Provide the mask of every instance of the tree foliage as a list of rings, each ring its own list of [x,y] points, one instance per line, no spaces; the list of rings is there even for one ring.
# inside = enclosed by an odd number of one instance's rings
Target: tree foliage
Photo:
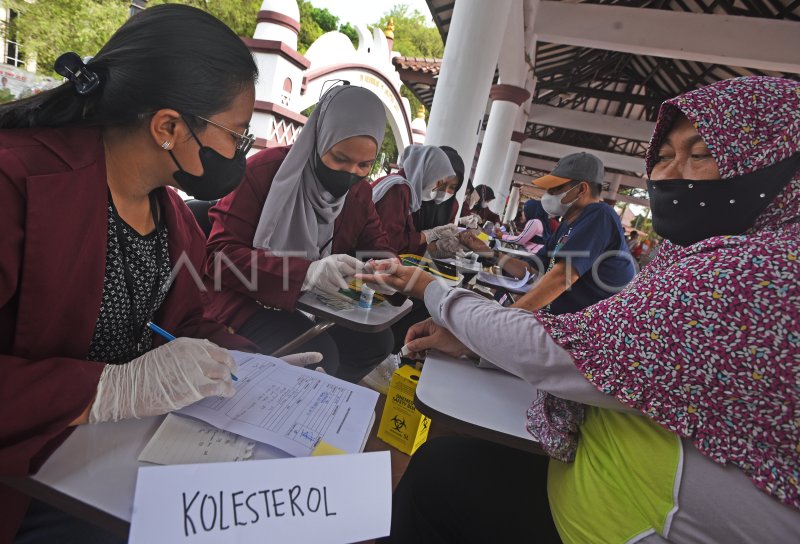
[[[357,35],[354,28],[347,22],[340,25],[338,17],[329,12],[326,8],[315,8],[309,0],[298,0],[298,4],[300,11],[300,31],[298,35],[298,52],[303,53],[324,33],[337,30],[348,36],[353,44],[357,45]]]
[[[199,8],[215,16],[232,29],[238,36],[247,37],[252,37],[257,23],[257,16],[262,0],[148,0],[148,6],[169,3],[184,4]]]
[[[444,51],[444,45],[438,30],[432,26],[428,26],[426,16],[414,8],[413,12],[407,4],[396,4],[374,25],[381,29],[385,29],[390,19],[394,21],[394,37],[393,50],[399,52],[404,56],[435,58],[442,58]]]
[[[38,72],[59,77],[53,70],[54,60],[64,52],[73,51],[82,57],[95,55],[113,33],[128,18],[129,2],[121,0],[54,0],[31,2],[24,0],[6,0],[7,6],[20,14],[15,20],[13,29],[22,53],[26,60],[36,59]]]
[[[56,75],[52,68],[56,58],[63,52],[74,51],[83,57],[95,55],[111,36],[128,19],[130,6],[129,0],[40,0],[32,2],[25,0],[7,0],[7,6],[21,14],[15,20],[13,30],[24,54],[28,59],[36,57],[39,72],[48,75]],[[241,36],[252,36],[255,29],[257,13],[262,0],[149,0],[148,6],[166,3],[175,3],[191,5],[207,11],[221,20]]]
[[[396,4],[373,26],[384,30],[392,19],[394,26],[394,33],[393,50],[404,56],[413,57],[442,58],[444,51],[444,44],[438,31],[435,27],[429,26],[425,16],[416,9],[412,11],[407,4]],[[397,162],[397,145],[391,130],[387,130],[381,150],[381,154],[386,157],[384,167],[390,162]],[[409,100],[412,120],[415,117],[421,103],[407,87],[403,86],[400,93]],[[426,109],[426,122],[429,113]]]

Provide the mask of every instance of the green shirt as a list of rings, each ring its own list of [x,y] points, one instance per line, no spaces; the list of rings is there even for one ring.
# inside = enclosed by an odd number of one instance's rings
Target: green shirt
[[[680,439],[645,416],[587,406],[585,421],[581,427],[579,444],[574,463],[564,463],[551,458],[548,479],[548,494],[554,520],[564,543],[607,543],[620,544],[654,531],[663,535],[667,523],[677,506],[677,488],[682,452]]]

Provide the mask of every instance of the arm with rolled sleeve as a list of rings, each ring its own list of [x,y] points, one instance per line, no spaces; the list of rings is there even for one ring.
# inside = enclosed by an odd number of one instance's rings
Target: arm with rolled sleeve
[[[462,289],[450,289],[440,282],[432,282],[425,290],[425,304],[435,323],[445,327],[472,351],[491,363],[531,384],[538,389],[552,394],[558,397],[608,409],[625,410],[624,406],[612,397],[600,392],[580,374],[569,353],[558,345],[532,313],[521,309],[505,308],[475,293]]]

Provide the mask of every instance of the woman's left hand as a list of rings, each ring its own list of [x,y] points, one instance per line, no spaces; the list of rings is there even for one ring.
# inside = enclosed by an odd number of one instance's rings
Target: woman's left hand
[[[398,259],[385,259],[387,260],[369,261],[367,268],[372,270],[372,273],[356,274],[356,278],[368,283],[386,286],[409,296],[422,300],[427,286],[435,280],[433,276],[419,268],[400,265]]]

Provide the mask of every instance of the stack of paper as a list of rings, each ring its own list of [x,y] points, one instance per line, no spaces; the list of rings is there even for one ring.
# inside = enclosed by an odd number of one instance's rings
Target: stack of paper
[[[478,275],[478,281],[497,287],[505,288],[509,290],[518,291],[524,289],[531,277],[529,272],[526,270],[524,277],[520,279],[516,279],[484,272],[480,272]]]
[[[226,431],[221,430],[192,418],[184,417],[169,413],[164,421],[141,453],[137,460],[164,465],[248,460],[252,458],[255,442]]]
[[[275,447],[293,456],[309,456],[321,445],[325,450],[355,453],[362,451],[373,422],[378,393],[325,374],[290,365],[279,359],[262,355],[230,351],[239,366],[237,371],[236,394],[233,398],[211,397],[176,412],[184,417],[170,414],[141,453],[139,460],[161,464],[176,464],[243,460],[251,458],[255,441]]]
[[[360,451],[370,427],[378,397],[377,392],[322,373],[290,365],[275,357],[231,351],[239,367],[237,373],[236,394],[233,398],[211,397],[182,409],[179,413],[197,418],[224,430],[274,446],[294,456],[309,456],[321,440],[348,453],[356,453]]]

